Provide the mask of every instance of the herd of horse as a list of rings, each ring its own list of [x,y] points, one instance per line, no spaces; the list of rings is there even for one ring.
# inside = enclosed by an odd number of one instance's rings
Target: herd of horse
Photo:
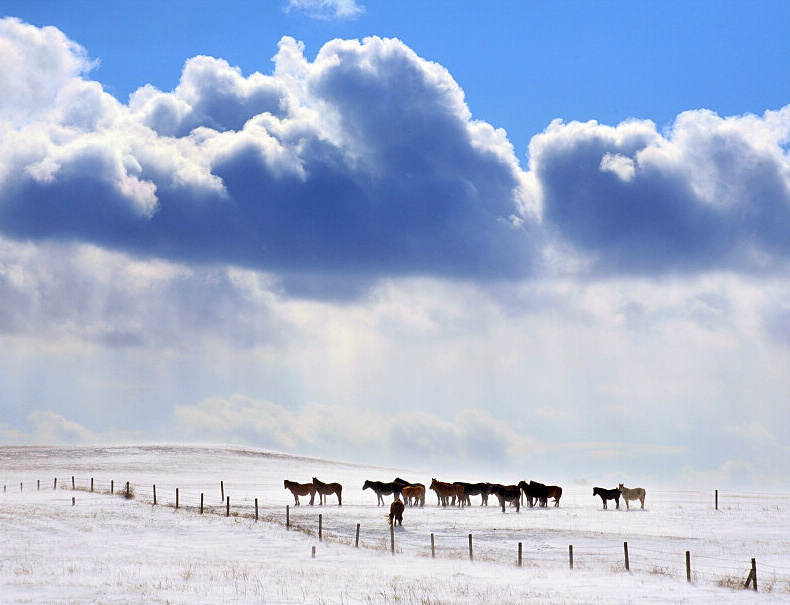
[[[562,490],[560,486],[545,484],[533,481],[521,481],[516,485],[507,485],[487,483],[443,482],[433,478],[427,489],[435,492],[438,506],[471,506],[471,496],[481,496],[481,506],[488,506],[488,496],[495,495],[503,512],[508,504],[514,507],[517,512],[524,501],[530,507],[548,507],[548,501],[553,500],[554,508],[559,506]],[[363,485],[363,490],[370,489],[377,495],[377,505],[385,505],[384,496],[393,496],[389,517],[390,526],[398,522],[402,523],[402,517],[405,506],[424,506],[426,499],[426,486],[421,483],[411,483],[397,476],[393,482],[366,480]],[[310,496],[310,505],[314,504],[315,494],[319,493],[319,504],[323,504],[328,496],[335,495],[338,501],[338,505],[342,505],[342,486],[338,483],[325,483],[314,477],[310,483],[300,483],[284,480],[284,488],[290,490],[294,497],[296,506],[300,505],[299,497]],[[646,492],[643,488],[626,488],[621,482],[616,489],[593,487],[593,496],[600,497],[606,510],[608,500],[614,500],[619,510],[621,496],[629,509],[629,501],[639,500],[643,510]]]

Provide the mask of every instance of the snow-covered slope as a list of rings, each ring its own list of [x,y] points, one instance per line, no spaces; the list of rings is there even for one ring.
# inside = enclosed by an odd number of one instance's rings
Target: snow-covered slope
[[[712,492],[647,491],[646,509],[604,510],[590,487],[565,486],[560,508],[501,511],[495,504],[481,508],[479,496],[465,509],[438,507],[431,491],[425,508],[406,508],[403,526],[394,531],[395,556],[383,506],[377,506],[375,493],[361,488],[365,479],[391,481],[396,475],[429,485],[431,473],[343,464],[233,447],[142,446],[94,448],[0,448],[0,537],[0,602],[5,603],[488,603],[539,602],[562,603],[717,603],[783,603],[790,599],[790,494],[720,493],[717,512]],[[310,481],[313,476],[344,484],[342,507],[331,496],[328,504],[296,507],[282,480]],[[743,585],[753,557],[757,560],[759,593],[728,587]],[[501,480],[497,477],[438,477],[442,480]],[[686,550],[691,554],[692,583],[686,582]],[[628,543],[630,572],[625,571],[624,541]],[[522,543],[522,566],[517,566],[518,544]],[[569,566],[569,546],[573,547],[574,569]],[[122,497],[128,481],[133,498]],[[471,533],[474,561],[468,554]],[[155,484],[158,504],[152,505]],[[202,493],[205,513],[199,514]],[[178,488],[179,510],[174,508]]]

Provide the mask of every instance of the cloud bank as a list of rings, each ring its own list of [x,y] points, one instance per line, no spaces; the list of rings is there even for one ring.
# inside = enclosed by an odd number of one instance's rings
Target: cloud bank
[[[234,265],[276,272],[295,286],[319,275],[368,280],[384,276],[423,275],[479,281],[522,278],[559,269],[594,274],[643,274],[720,270],[774,272],[788,268],[790,209],[790,106],[760,115],[723,118],[704,110],[685,112],[663,134],[649,121],[631,121],[615,126],[556,121],[529,143],[529,170],[523,170],[504,131],[472,117],[459,86],[442,66],[422,59],[399,40],[376,38],[328,41],[310,63],[301,44],[283,37],[270,74],[243,74],[223,60],[201,55],[188,60],[173,92],[143,86],[123,105],[88,77],[92,65],[84,49],[53,28],[39,29],[8,17],[0,27],[3,48],[0,159],[0,233],[16,239],[83,241],[139,255],[176,261]]]
[[[565,124],[557,120],[530,142],[530,169],[541,190],[544,219],[584,258],[587,268],[594,273],[651,275],[666,273],[696,273],[719,270],[768,273],[787,272],[790,251],[790,165],[787,146],[790,141],[790,105],[776,111],[766,111],[764,115],[722,118],[707,110],[688,111],[680,115],[665,133],[658,133],[653,122],[632,120],[611,128],[594,122]]]
[[[142,255],[189,262],[232,264],[288,274],[355,274],[360,276],[432,274],[480,279],[524,275],[533,255],[522,225],[524,176],[503,131],[471,119],[459,87],[442,67],[421,59],[397,40],[333,41],[324,46],[312,64],[304,58],[302,45],[284,37],[274,61],[274,74],[245,76],[222,60],[199,56],[187,61],[179,85],[169,94],[144,86],[123,105],[81,75],[83,50],[55,36],[44,49],[64,71],[58,90],[31,100],[27,117],[3,113],[0,165],[1,232],[18,239],[74,239]],[[21,72],[36,71],[36,56],[17,36],[6,40],[15,46]],[[5,30],[28,32],[36,28],[6,19]]]

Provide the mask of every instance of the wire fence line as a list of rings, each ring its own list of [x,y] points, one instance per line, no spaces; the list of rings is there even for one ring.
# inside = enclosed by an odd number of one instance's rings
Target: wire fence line
[[[521,541],[449,531],[431,532],[423,544],[396,542],[393,533],[380,526],[365,527],[362,533],[360,523],[332,513],[298,512],[289,505],[266,503],[254,494],[262,491],[259,483],[219,483],[206,490],[196,483],[180,485],[167,484],[144,485],[130,482],[70,476],[3,486],[3,494],[16,491],[57,489],[115,495],[158,506],[180,509],[189,513],[231,517],[273,524],[327,541],[373,550],[391,550],[394,554],[406,553],[428,558],[463,558],[530,567],[558,567],[656,574],[674,578],[686,577],[691,582],[713,584],[727,588],[758,587],[751,581],[754,570],[749,556],[715,556],[687,551],[673,552],[640,544],[602,540],[581,545],[531,544],[525,539]],[[766,496],[772,499],[769,510],[776,506],[790,506],[790,494],[754,494],[726,490],[716,491],[718,509],[762,506],[764,510]],[[790,593],[790,566],[760,563],[759,584],[761,591]],[[700,503],[708,499],[706,493],[688,491],[656,492],[657,496],[691,496]],[[532,548],[523,549],[525,543]]]

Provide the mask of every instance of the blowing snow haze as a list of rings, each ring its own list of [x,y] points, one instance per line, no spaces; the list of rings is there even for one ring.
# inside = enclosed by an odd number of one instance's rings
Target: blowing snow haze
[[[0,350],[2,356],[0,442],[7,444],[193,441],[234,443],[353,461],[426,467],[540,469],[584,483],[602,478],[747,485],[779,483],[788,476],[780,462],[790,453],[790,155],[790,106],[768,94],[761,108],[726,113],[686,106],[664,125],[636,115],[615,123],[551,116],[519,152],[503,127],[476,115],[461,86],[441,58],[458,65],[456,57],[415,25],[381,26],[398,10],[375,2],[261,7],[272,24],[258,33],[257,54],[269,39],[271,63],[243,69],[234,63],[232,42],[219,35],[193,55],[177,55],[164,41],[156,63],[183,66],[175,82],[133,86],[124,100],[106,83],[115,73],[100,56],[126,44],[123,27],[114,46],[57,10],[46,23],[36,10],[11,2],[0,21]],[[473,77],[471,60],[460,69],[484,115],[500,112],[494,94],[488,106]],[[536,4],[494,3],[490,12],[523,18]],[[457,25],[480,16],[481,37],[487,24],[482,8],[460,4]],[[527,97],[509,120],[540,110],[536,91],[518,91]],[[546,22],[574,8],[560,2],[542,16]],[[515,82],[521,72],[503,62],[491,66]],[[756,65],[775,61],[758,44],[751,56]],[[128,16],[129,33],[158,27]],[[99,56],[70,33],[72,28],[99,45]],[[757,3],[757,8],[789,15],[780,3]],[[525,80],[542,69],[538,62],[522,72]],[[431,20],[437,5],[426,3],[423,18]],[[217,17],[218,6],[208,2],[206,18]],[[735,31],[740,21],[723,10]]]

